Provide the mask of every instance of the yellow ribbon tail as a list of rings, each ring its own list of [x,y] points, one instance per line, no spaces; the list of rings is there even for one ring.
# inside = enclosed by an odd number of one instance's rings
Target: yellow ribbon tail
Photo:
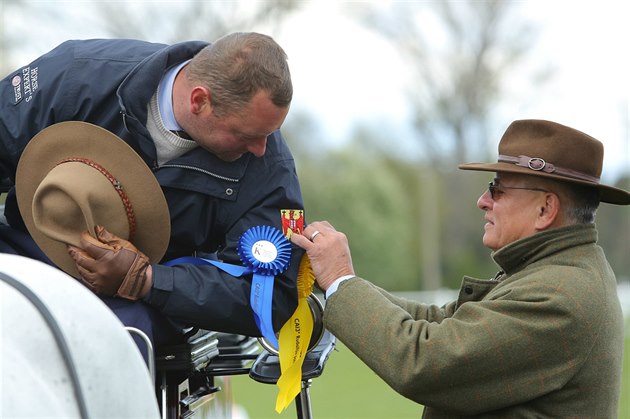
[[[281,375],[277,383],[279,390],[275,409],[277,413],[281,413],[295,398],[301,390],[302,374],[302,365],[306,355],[312,334],[313,328],[313,318],[306,298],[299,298],[298,302],[298,306],[293,315],[285,324],[282,328],[279,335],[279,355]]]

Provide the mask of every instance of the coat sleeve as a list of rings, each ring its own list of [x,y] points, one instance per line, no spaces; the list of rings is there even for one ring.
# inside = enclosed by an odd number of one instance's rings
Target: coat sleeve
[[[369,284],[379,290],[380,293],[393,304],[399,307],[404,311],[408,313],[413,320],[422,320],[439,323],[453,314],[456,304],[456,300],[443,306],[428,304],[423,304],[409,299],[398,297],[372,284]]]
[[[482,301],[463,303],[451,316],[439,322],[429,321],[431,311],[423,307],[411,309],[395,303],[396,299],[386,296],[371,284],[359,277],[345,281],[327,301],[324,318],[326,327],[397,392],[418,403],[456,413],[468,415],[497,409],[530,400],[560,387],[582,366],[595,339],[601,316],[597,307],[602,304],[601,294],[591,286],[581,287],[574,275],[561,276],[573,279],[573,283],[552,286],[539,279],[524,281],[504,292],[495,291]],[[582,289],[579,296],[574,293],[576,289]],[[423,312],[426,318],[418,315]]]
[[[66,43],[62,45],[32,62],[10,73],[7,77],[0,81],[0,94],[2,98],[0,103],[0,173],[5,183],[13,185],[17,164],[20,156],[30,139],[42,129],[51,124],[57,122],[67,112],[66,108],[70,102],[66,100],[70,86],[68,79],[73,67],[73,55],[72,50]]]

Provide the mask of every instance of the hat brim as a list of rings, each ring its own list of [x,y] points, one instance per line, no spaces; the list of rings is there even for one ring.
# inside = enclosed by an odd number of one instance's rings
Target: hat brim
[[[79,276],[74,262],[67,252],[67,244],[50,238],[41,232],[35,225],[33,211],[33,198],[38,187],[51,169],[64,159],[71,157],[80,157],[92,160],[104,167],[121,183],[130,200],[136,220],[136,231],[132,243],[149,258],[152,263],[158,263],[166,252],[170,236],[170,217],[165,197],[157,180],[147,165],[133,149],[117,136],[105,129],[86,122],[68,121],[52,125],[41,131],[31,139],[21,156],[16,170],[16,196],[19,209],[28,231],[41,249],[57,266],[67,273],[75,277]]]
[[[630,205],[630,195],[627,191],[606,185],[577,179],[569,178],[565,176],[539,171],[533,171],[528,168],[509,163],[497,162],[499,163],[470,163],[457,165],[460,170],[482,171],[493,172],[514,173],[547,178],[565,182],[578,184],[597,188],[600,192],[600,201],[618,205]]]

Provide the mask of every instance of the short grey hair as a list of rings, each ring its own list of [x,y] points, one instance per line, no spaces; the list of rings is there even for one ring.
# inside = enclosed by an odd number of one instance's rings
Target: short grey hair
[[[595,222],[596,212],[600,203],[600,193],[596,188],[580,184],[558,181],[550,179],[538,178],[541,188],[547,189],[557,194],[560,198],[562,205],[562,212],[569,223],[576,224],[592,224]]]

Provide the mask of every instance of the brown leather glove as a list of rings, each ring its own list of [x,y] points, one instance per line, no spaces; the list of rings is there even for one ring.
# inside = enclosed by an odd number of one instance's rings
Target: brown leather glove
[[[68,246],[68,252],[76,263],[78,271],[84,281],[96,294],[108,296],[116,296],[132,300],[137,300],[147,294],[151,285],[151,279],[147,277],[147,269],[150,265],[148,257],[141,252],[130,242],[114,235],[101,226],[95,226],[96,238],[86,231],[82,233],[80,240],[82,249],[72,246]]]

